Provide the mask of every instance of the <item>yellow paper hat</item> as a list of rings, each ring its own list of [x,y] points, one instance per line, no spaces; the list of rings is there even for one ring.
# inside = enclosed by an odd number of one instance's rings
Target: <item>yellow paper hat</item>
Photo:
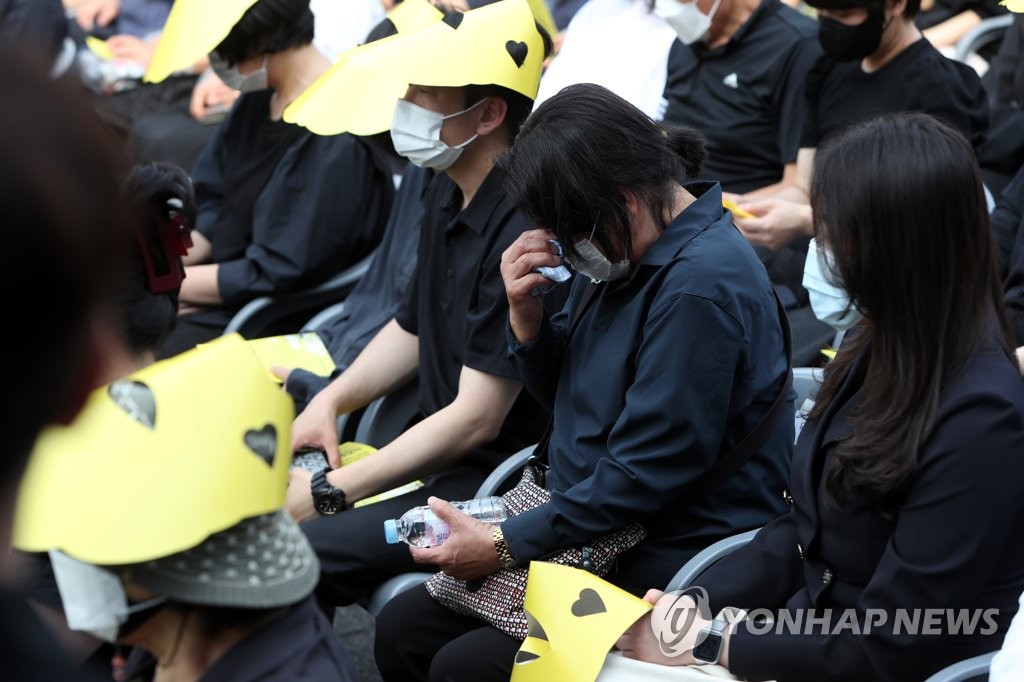
[[[241,338],[233,335],[150,367],[94,392],[71,427],[53,427],[43,433],[31,457],[18,495],[13,544],[24,551],[60,550],[84,562],[102,565],[136,563],[170,555],[195,546],[214,533],[227,529],[243,519],[279,510],[283,504],[290,463],[290,426],[294,413],[290,399],[268,378],[261,362]]]
[[[586,571],[556,564],[531,561],[524,604],[528,622],[528,634],[516,657],[511,678],[511,682],[546,682],[553,679],[562,682],[593,682],[601,669],[606,655],[619,636],[653,606]]]
[[[389,130],[396,100],[403,96],[410,84],[433,86],[500,85],[533,99],[537,94],[544,56],[544,44],[527,0],[504,0],[458,15],[452,20],[437,21],[425,28],[365,45],[344,54],[332,68],[285,110],[284,120],[307,127],[316,134],[329,135],[347,132],[359,135],[371,135]]]
[[[1000,4],[1008,8],[1012,12],[1020,13],[1024,13],[1024,0],[1004,0]]]
[[[163,81],[173,73],[190,67],[207,55],[223,41],[249,8],[256,4],[257,0],[175,0],[159,40],[156,51],[144,77],[145,82],[157,83]]]

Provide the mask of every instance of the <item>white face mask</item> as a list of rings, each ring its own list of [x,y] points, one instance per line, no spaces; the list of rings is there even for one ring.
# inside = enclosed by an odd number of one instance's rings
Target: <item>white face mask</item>
[[[862,319],[861,313],[851,304],[847,293],[833,283],[827,274],[833,267],[831,253],[826,249],[818,250],[815,239],[811,239],[808,247],[802,283],[809,293],[810,303],[816,318],[839,331],[844,331],[853,327]]]
[[[229,88],[243,92],[253,92],[269,88],[268,82],[267,67],[268,56],[264,55],[262,66],[252,73],[244,75],[239,72],[238,65],[231,66],[216,53],[210,53],[209,58],[211,67],[215,73]]]
[[[104,641],[116,644],[120,628],[132,614],[165,603],[165,596],[130,606],[123,586],[116,575],[99,567],[78,561],[59,551],[49,551],[50,557],[69,629],[88,633]]]
[[[712,20],[722,0],[717,0],[706,16],[698,7],[696,0],[684,3],[680,3],[675,0],[656,0],[654,9],[654,13],[664,20],[676,33],[680,41],[687,45],[691,45],[706,38],[710,30]]]
[[[596,230],[596,221],[589,239],[580,240],[574,245],[578,255],[571,260],[570,265],[577,272],[585,276],[590,277],[593,282],[612,281],[620,279],[629,274],[630,260],[625,259],[617,263],[612,263],[607,257],[603,255],[591,241]]]
[[[451,167],[457,160],[465,148],[477,138],[476,133],[464,142],[454,147],[450,147],[440,140],[441,130],[445,120],[467,113],[482,104],[488,98],[484,98],[466,109],[449,115],[445,115],[426,109],[404,99],[398,100],[393,116],[391,135],[396,152],[405,157],[416,166],[444,171]]]

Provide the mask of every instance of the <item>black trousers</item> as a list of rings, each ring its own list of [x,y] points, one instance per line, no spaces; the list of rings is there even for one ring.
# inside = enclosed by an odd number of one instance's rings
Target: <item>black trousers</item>
[[[454,613],[431,598],[423,586],[418,586],[392,599],[376,619],[375,656],[378,668],[384,682],[411,682],[420,681],[441,682],[506,682],[510,678],[515,657],[522,643],[478,619]]]
[[[425,505],[431,495],[448,501],[472,499],[489,472],[469,466],[460,466],[427,478],[425,487],[389,500],[345,511],[336,516],[322,517],[300,525],[320,560],[321,575],[316,594],[322,603],[334,606],[343,606],[368,598],[376,587],[390,578],[406,572],[430,572],[437,568],[414,563],[406,544],[386,545],[383,527],[385,520],[398,518],[412,507]]]

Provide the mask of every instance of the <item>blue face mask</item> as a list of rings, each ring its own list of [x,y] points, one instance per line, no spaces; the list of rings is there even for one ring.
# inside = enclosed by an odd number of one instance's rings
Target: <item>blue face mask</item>
[[[614,264],[591,242],[596,230],[597,222],[595,221],[594,227],[589,238],[579,241],[575,245],[575,249],[578,255],[571,260],[566,259],[574,270],[579,273],[591,278],[592,282],[612,281],[624,278],[629,274],[630,262],[627,258]]]
[[[802,284],[809,292],[810,303],[816,318],[839,331],[844,331],[853,327],[862,319],[861,313],[852,305],[846,292],[834,284],[828,274],[834,266],[831,257],[831,253],[826,249],[818,250],[815,239],[811,239],[808,247]]]

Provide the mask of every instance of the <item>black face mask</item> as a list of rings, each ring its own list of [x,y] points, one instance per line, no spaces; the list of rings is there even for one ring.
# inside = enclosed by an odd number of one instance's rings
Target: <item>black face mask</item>
[[[825,53],[836,61],[850,61],[862,59],[874,53],[879,47],[885,26],[884,6],[877,6],[870,9],[867,18],[858,25],[847,25],[828,17],[819,17],[819,41]]]

